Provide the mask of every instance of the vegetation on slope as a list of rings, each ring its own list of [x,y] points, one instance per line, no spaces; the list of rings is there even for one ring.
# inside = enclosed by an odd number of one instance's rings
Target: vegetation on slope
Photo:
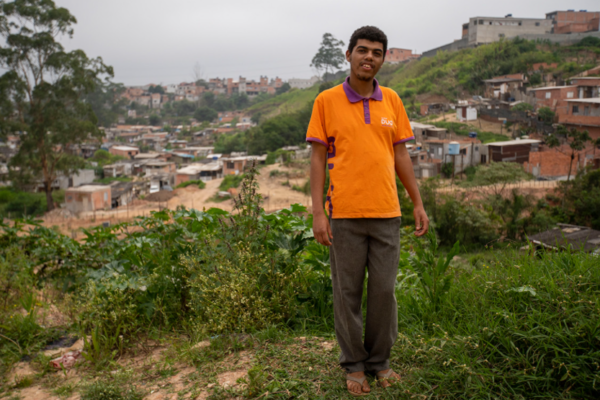
[[[30,231],[20,225],[0,225],[0,354],[0,377],[23,356],[34,360],[40,377],[47,376],[48,385],[57,385],[56,373],[46,367],[48,360],[40,352],[46,344],[67,334],[92,335],[84,360],[88,368],[79,369],[89,382],[95,382],[95,371],[110,371],[109,378],[126,369],[114,360],[137,350],[140,339],[173,336],[178,362],[189,362],[202,367],[185,384],[216,379],[212,366],[226,355],[244,350],[254,352],[246,385],[225,389],[215,388],[215,398],[291,398],[313,398],[316,389],[325,398],[345,398],[346,394],[340,369],[334,368],[339,350],[318,353],[319,343],[305,338],[307,332],[333,338],[332,294],[328,249],[313,242],[305,208],[297,205],[273,214],[265,214],[260,205],[254,170],[244,179],[235,214],[213,209],[203,212],[182,209],[157,212],[128,224],[88,231],[82,243],[28,221]],[[423,239],[413,239],[410,226],[403,231],[401,261],[396,290],[400,336],[392,351],[391,366],[404,376],[402,384],[387,391],[389,397],[400,398],[424,393],[433,398],[597,398],[600,394],[597,387],[600,344],[597,339],[600,270],[595,256],[572,252],[556,253],[530,250],[530,254],[505,249],[452,259],[459,246],[446,255],[438,248],[434,233]],[[30,287],[53,289],[53,303],[68,311],[74,325],[43,328],[39,316],[49,300]],[[132,388],[124,385],[110,389],[116,398]],[[301,336],[302,350],[292,352],[294,337]],[[1,380],[8,390],[26,383]],[[193,346],[203,339],[211,343],[208,348]],[[78,386],[88,396],[99,391]]]
[[[451,101],[471,95],[482,95],[485,88],[484,80],[497,76],[518,73],[529,74],[534,63],[558,63],[557,68],[551,72],[559,79],[565,79],[577,73],[595,66],[598,56],[598,52],[593,44],[584,43],[583,47],[579,46],[565,47],[547,42],[525,40],[517,38],[512,40],[504,40],[475,48],[452,52],[440,52],[435,57],[423,58],[398,71],[390,81],[390,85],[414,111],[419,104],[419,95],[430,94],[442,96]]]

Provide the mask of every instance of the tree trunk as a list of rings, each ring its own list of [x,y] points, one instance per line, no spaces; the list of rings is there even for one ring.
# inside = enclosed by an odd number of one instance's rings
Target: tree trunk
[[[570,181],[570,178],[572,169],[572,165],[574,158],[574,153],[572,153],[570,159],[570,164],[569,168],[568,177],[567,181]]]
[[[44,188],[46,196],[47,204],[47,212],[52,211],[55,207],[54,202],[52,196],[52,181],[45,181],[44,184]]]

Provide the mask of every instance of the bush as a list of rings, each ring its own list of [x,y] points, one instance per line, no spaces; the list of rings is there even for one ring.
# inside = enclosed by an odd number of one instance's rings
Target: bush
[[[30,216],[40,216],[44,214],[47,208],[46,201],[46,197],[44,193],[37,193],[23,192],[10,188],[0,188],[0,218],[4,217],[19,218]]]
[[[253,168],[245,177],[241,190],[239,200],[235,200],[235,216],[230,219],[227,227],[221,222],[222,230],[221,241],[205,241],[205,245],[200,252],[185,258],[187,274],[192,277],[190,281],[190,305],[195,316],[193,323],[204,331],[213,333],[260,330],[274,324],[280,324],[294,317],[297,311],[295,298],[305,290],[303,276],[297,256],[307,242],[302,233],[295,235],[277,234],[273,240],[274,247],[266,240],[269,232],[274,228],[270,223],[282,223],[281,215],[264,216],[264,211],[260,208],[261,196],[257,193],[256,172]],[[306,229],[306,225],[302,224],[302,229]],[[280,248],[288,250],[283,253]]]
[[[81,400],[141,400],[144,396],[140,393],[132,386],[125,388],[121,385],[112,381],[96,381],[84,389],[81,395]]]
[[[183,188],[187,187],[191,185],[195,185],[198,186],[199,189],[203,189],[206,187],[206,183],[204,181],[200,180],[191,180],[183,182],[176,186],[176,188]]]
[[[231,188],[238,188],[240,184],[243,180],[245,175],[243,174],[240,174],[236,175],[226,175],[218,188],[222,191],[226,191]]]

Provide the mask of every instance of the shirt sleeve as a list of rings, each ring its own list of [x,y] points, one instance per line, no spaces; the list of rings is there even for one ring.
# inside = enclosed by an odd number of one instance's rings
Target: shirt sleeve
[[[398,144],[406,142],[415,139],[410,122],[403,104],[400,98],[398,96],[397,128],[393,142],[394,146]]]
[[[307,131],[306,138],[306,142],[312,142],[321,144],[328,147],[327,136],[325,125],[324,112],[323,101],[322,96],[318,96],[314,103],[311,117]]]

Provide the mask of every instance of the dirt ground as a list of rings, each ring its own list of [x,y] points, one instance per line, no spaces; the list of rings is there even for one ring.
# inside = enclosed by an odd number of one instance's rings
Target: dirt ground
[[[512,126],[510,132],[507,132],[503,124],[486,121],[480,118],[474,121],[459,121],[456,116],[456,112],[449,114],[444,114],[428,121],[430,122],[436,122],[440,121],[449,122],[457,122],[464,123],[468,125],[478,129],[482,131],[505,135],[505,136],[512,137]],[[518,129],[518,126],[515,126],[515,129]]]
[[[84,236],[80,230],[98,226],[106,222],[114,224],[133,220],[136,216],[148,216],[151,212],[167,208],[173,210],[182,205],[186,207],[200,210],[214,207],[229,211],[233,210],[233,200],[226,200],[218,203],[210,200],[218,192],[222,179],[218,179],[207,182],[205,189],[200,189],[194,186],[173,190],[173,197],[165,201],[149,201],[137,199],[131,205],[108,211],[102,211],[83,213],[78,216],[72,216],[67,213],[58,213],[54,212],[42,218],[44,226],[53,227],[63,233],[75,238]],[[258,176],[259,192],[263,197],[264,201],[263,206],[268,213],[288,207],[292,204],[297,203],[307,206],[311,210],[311,197],[292,189],[294,185],[302,187],[308,179],[310,165],[306,162],[296,162],[289,166],[275,164],[262,167]],[[271,171],[278,170],[279,174],[271,177]]]

